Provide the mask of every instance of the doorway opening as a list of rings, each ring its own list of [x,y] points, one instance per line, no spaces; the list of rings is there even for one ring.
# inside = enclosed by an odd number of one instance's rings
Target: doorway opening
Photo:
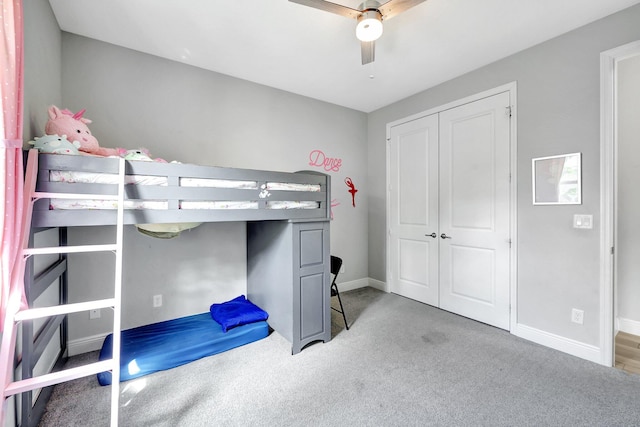
[[[625,100],[628,89],[635,86],[640,92],[640,79],[636,71],[633,83],[627,79],[635,73],[623,71],[630,66],[640,67],[640,40],[602,53],[601,58],[601,214],[602,221],[601,234],[601,299],[600,317],[601,327],[601,364],[608,366],[614,366],[615,336],[620,331],[634,335],[640,335],[640,319],[627,316],[631,309],[629,304],[638,304],[634,295],[640,295],[640,289],[629,285],[637,273],[640,278],[640,270],[636,271],[635,266],[626,260],[635,246],[634,237],[640,237],[640,230],[635,235],[630,210],[635,202],[640,204],[638,197],[624,197],[631,194],[628,189],[633,183],[621,175],[633,172],[634,166],[628,163],[632,144],[627,144],[630,132],[636,132],[636,139],[640,132],[639,128],[633,128],[625,113],[632,109],[637,110],[638,100],[634,107]]]

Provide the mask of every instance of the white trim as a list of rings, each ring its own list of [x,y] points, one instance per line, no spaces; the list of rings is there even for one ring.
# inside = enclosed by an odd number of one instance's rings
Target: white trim
[[[616,227],[615,221],[616,209],[615,203],[616,185],[616,119],[615,100],[616,78],[616,65],[618,61],[640,53],[640,40],[600,53],[600,119],[601,123],[600,164],[600,185],[601,189],[600,208],[601,221],[600,244],[600,340],[601,356],[598,362],[606,366],[613,366],[614,339],[615,293],[613,276],[615,269],[615,258],[610,251],[614,246]]]
[[[370,278],[368,279],[369,283],[368,286],[369,286],[376,289],[389,293],[390,291],[388,287],[387,283],[377,280]]]
[[[517,83],[518,82],[514,81],[461,99],[459,99],[406,117],[387,123],[386,128],[386,136],[388,140],[390,137],[390,129],[395,126],[415,120],[430,115],[438,113],[486,98],[505,92],[511,92],[515,94]],[[512,118],[514,113],[515,101],[515,95],[512,104]]]
[[[369,278],[362,278],[351,281],[345,282],[336,281],[337,285],[340,292],[344,292],[357,289],[363,288],[369,286]]]
[[[608,366],[613,366],[613,258],[611,252],[613,245],[613,184],[614,180],[613,171],[613,162],[615,158],[613,154],[613,130],[614,102],[613,98],[614,92],[613,84],[615,72],[615,58],[603,52],[600,56],[600,70],[601,80],[600,84],[601,122],[600,130],[601,134],[600,153],[600,186],[601,190],[600,213],[602,226],[600,232],[600,344],[602,353],[599,363]]]
[[[511,151],[510,156],[511,181],[510,208],[510,234],[511,238],[510,277],[510,331],[517,323],[518,315],[517,317],[518,297],[517,293],[518,261],[518,210],[517,206],[518,199],[517,182],[518,170],[517,166],[518,162],[517,153],[518,153],[517,134],[517,117],[518,113],[517,102],[517,83],[513,82],[508,85],[510,96],[511,109],[510,134],[510,147]]]
[[[597,363],[600,363],[601,357],[601,353],[598,347],[540,330],[521,324],[516,324],[512,329],[512,333],[519,337],[536,343],[577,357]]]
[[[390,293],[390,283],[392,282],[391,267],[391,258],[390,241],[391,225],[390,221],[391,215],[391,177],[390,173],[391,167],[391,128],[396,125],[403,123],[403,121],[397,121],[386,124],[386,134],[385,139],[386,143],[385,150],[386,162],[385,201],[386,220],[385,227],[385,269],[386,291]],[[428,115],[423,113],[421,116],[416,115],[412,116],[412,120]]]
[[[345,282],[341,282],[337,281],[338,288],[340,292],[344,292],[362,288],[367,287],[371,287],[385,292],[389,292],[387,286],[385,282],[380,281],[370,278],[362,278],[351,281]]]
[[[638,336],[640,336],[640,321],[630,319],[622,318],[617,318],[616,320],[617,326],[617,330]]]
[[[105,339],[108,333],[104,333],[95,335],[74,340],[68,341],[67,345],[67,349],[69,357],[93,351],[100,350]]]
[[[511,171],[510,212],[510,230],[511,246],[510,269],[510,330],[516,325],[517,319],[517,262],[518,256],[517,213],[517,111],[517,81],[509,83],[436,107],[412,115],[386,124],[386,223],[385,236],[386,268],[385,272],[387,279],[385,286],[387,293],[390,274],[390,255],[389,234],[390,226],[389,222],[390,216],[390,160],[389,143],[391,136],[391,128],[430,115],[438,113],[505,92],[509,92],[511,112],[510,129],[510,167]]]

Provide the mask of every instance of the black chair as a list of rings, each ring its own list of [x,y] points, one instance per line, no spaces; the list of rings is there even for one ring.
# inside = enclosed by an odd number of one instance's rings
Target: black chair
[[[342,314],[344,321],[346,329],[349,330],[349,328],[340,296],[336,282],[336,279],[340,271],[343,262],[341,258],[335,256],[331,256],[331,274],[333,274],[333,279],[331,285],[331,297],[337,296],[340,307],[340,311],[332,306],[331,308],[336,311]]]

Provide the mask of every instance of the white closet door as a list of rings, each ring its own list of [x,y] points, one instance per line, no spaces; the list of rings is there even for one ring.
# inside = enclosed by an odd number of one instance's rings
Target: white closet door
[[[440,308],[504,329],[509,329],[509,282],[510,250],[509,209],[510,185],[509,181],[510,133],[510,119],[505,108],[510,105],[509,93],[505,92],[440,113],[440,233],[444,238],[440,238]]]
[[[438,247],[439,243],[438,230],[438,115],[436,114],[395,126],[390,129],[389,163],[389,239],[390,275],[388,279],[391,292],[433,305],[438,305]]]

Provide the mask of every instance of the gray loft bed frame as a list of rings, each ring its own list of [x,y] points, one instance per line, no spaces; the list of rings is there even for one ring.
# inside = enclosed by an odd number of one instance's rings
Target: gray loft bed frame
[[[168,178],[169,186],[127,184],[125,198],[143,200],[168,200],[167,210],[137,209],[125,210],[124,224],[149,224],[195,222],[214,222],[280,220],[328,220],[330,216],[330,179],[328,175],[308,171],[291,173],[167,163],[136,161],[127,161],[126,166],[126,175],[139,175],[162,176]],[[35,191],[51,193],[117,194],[117,184],[90,184],[55,182],[49,182],[49,170],[93,172],[118,174],[118,158],[108,158],[47,154],[40,154],[37,186]],[[32,227],[45,227],[111,225],[116,223],[116,210],[54,210],[49,208],[49,199],[41,199],[34,206]],[[258,197],[261,190],[212,188],[208,187],[180,187],[179,182],[182,177],[193,178],[252,181],[258,181],[258,187],[267,182],[303,184],[320,184],[321,192],[289,191],[271,191],[267,198]],[[179,209],[179,200],[202,201],[257,201],[259,209]],[[267,201],[309,201],[318,202],[318,209],[267,209]]]
[[[163,176],[168,178],[168,186],[129,184],[125,186],[125,199],[168,200],[167,210],[127,209],[124,213],[124,224],[143,224],[245,221],[249,224],[271,223],[278,229],[283,222],[295,227],[297,234],[318,223],[322,239],[311,246],[311,253],[320,253],[323,260],[316,268],[324,278],[316,286],[321,294],[327,294],[320,305],[323,313],[311,327],[321,329],[300,339],[291,339],[291,330],[298,328],[292,321],[288,306],[283,306],[278,297],[274,303],[264,299],[264,289],[255,295],[256,299],[267,306],[263,306],[274,320],[284,319],[284,326],[274,328],[293,342],[293,353],[300,351],[303,344],[317,340],[330,341],[329,278],[328,256],[329,250],[329,223],[331,210],[330,187],[330,176],[312,171],[291,173],[154,162],[126,161],[126,175],[140,175]],[[39,153],[38,158],[38,177],[35,192],[116,195],[118,185],[51,182],[48,175],[50,170],[92,172],[118,174],[119,159],[95,157],[48,154]],[[50,199],[44,198],[35,202],[32,218],[30,244],[33,244],[34,233],[52,228],[58,228],[60,245],[66,245],[66,227],[116,225],[116,209],[90,209],[62,210],[50,209]],[[67,320],[65,315],[52,318],[36,332],[32,321],[24,321],[22,325],[22,379],[33,377],[33,369],[49,343],[59,330],[60,352],[55,363],[54,371],[60,369],[68,357],[67,340]],[[25,275],[25,288],[29,305],[50,286],[59,283],[59,304],[67,304],[67,255],[62,255],[41,273],[36,276],[32,257],[28,259]],[[53,389],[51,385],[43,389],[34,403],[32,391],[23,393],[18,410],[21,414],[21,426],[37,426]],[[178,184],[181,177],[229,180],[256,181],[259,189],[225,189],[205,187],[182,187]],[[179,200],[204,201],[258,201],[258,209],[179,209]],[[260,198],[260,186],[267,182],[321,185],[321,192],[271,190],[268,198]],[[267,209],[267,201],[311,201],[319,203],[317,209]],[[248,278],[248,293],[252,292],[254,280],[251,274]],[[267,291],[271,293],[292,292],[286,287]],[[292,254],[279,252],[274,256],[291,258]],[[270,232],[251,239],[257,241],[265,238]],[[300,263],[299,256],[294,254],[291,262]],[[271,280],[281,272],[271,272]],[[256,246],[250,241],[248,247]],[[319,234],[314,229],[311,235]]]

